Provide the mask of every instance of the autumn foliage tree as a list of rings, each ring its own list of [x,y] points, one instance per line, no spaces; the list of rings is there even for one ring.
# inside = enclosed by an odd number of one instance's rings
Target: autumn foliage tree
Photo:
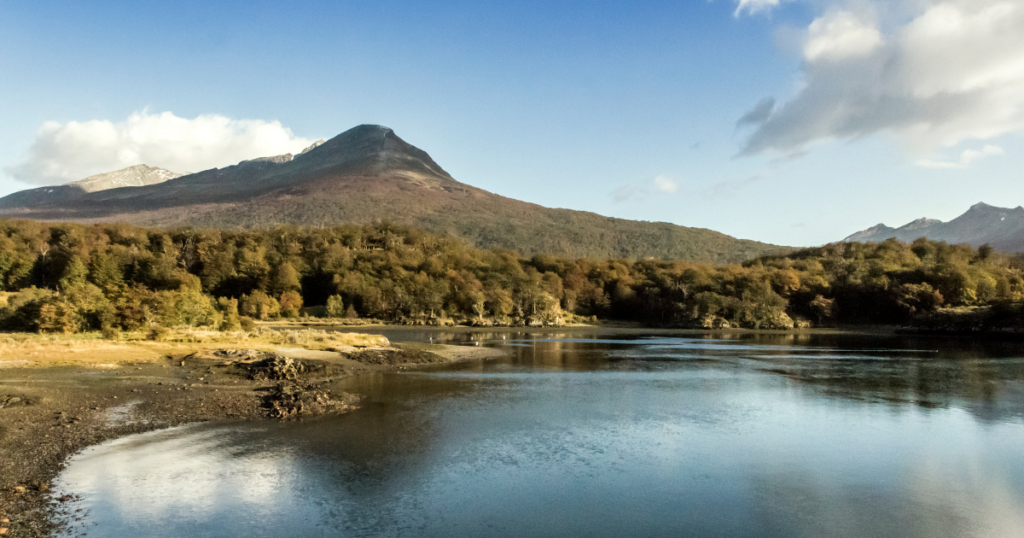
[[[230,231],[182,229],[149,229],[120,224],[78,225],[0,219],[0,329],[64,332],[115,330],[137,331],[167,325],[236,329],[251,319],[266,320],[319,311],[333,317],[360,317],[407,323],[552,324],[593,317],[634,321],[654,326],[781,329],[811,323],[901,323],[942,308],[999,306],[1024,301],[1024,259],[992,250],[932,241],[833,244],[729,265],[707,265],[678,260],[567,259],[541,255],[525,258],[513,252],[476,250],[451,238],[386,223],[311,229],[284,226],[266,230]]]

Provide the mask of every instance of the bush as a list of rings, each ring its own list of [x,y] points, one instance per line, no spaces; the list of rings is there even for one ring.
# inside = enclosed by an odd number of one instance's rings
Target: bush
[[[70,334],[78,332],[80,325],[80,319],[72,307],[62,302],[47,302],[40,307],[38,322],[39,332],[46,333],[57,333]]]
[[[169,333],[169,329],[165,327],[158,325],[152,325],[147,334],[147,339],[153,341],[161,341],[166,338]]]
[[[301,295],[294,291],[287,291],[281,294],[279,302],[280,306],[280,316],[288,318],[294,318],[298,316],[303,303]]]
[[[326,312],[329,317],[336,318],[340,318],[344,317],[346,312],[342,297],[339,295],[332,295],[327,299],[326,308]]]
[[[256,329],[256,325],[255,321],[251,318],[247,316],[243,316],[239,318],[240,326],[243,331],[250,332],[254,331]]]
[[[261,290],[254,290],[250,295],[241,295],[239,309],[241,314],[254,319],[264,320],[270,317],[277,317],[280,311],[280,305],[278,301]]]
[[[107,340],[112,340],[116,341],[120,339],[121,334],[121,330],[117,327],[109,325],[106,325],[101,328],[101,333],[103,338]]]
[[[236,331],[242,328],[238,308],[238,300],[232,298],[220,297],[217,302],[218,307],[223,316],[218,330],[225,331]]]

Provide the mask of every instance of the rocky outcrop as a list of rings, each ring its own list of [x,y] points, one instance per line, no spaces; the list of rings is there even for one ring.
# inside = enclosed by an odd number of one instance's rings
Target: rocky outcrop
[[[348,393],[342,393],[336,396],[332,392],[317,385],[300,383],[293,381],[285,381],[274,386],[263,399],[264,406],[271,418],[286,419],[297,418],[349,411],[355,409],[359,401],[359,397]]]
[[[140,164],[117,171],[99,174],[68,184],[79,187],[86,192],[95,192],[123,187],[137,187],[158,184],[185,175],[161,168],[153,167],[144,164]]]
[[[81,180],[62,185],[44,187],[16,192],[0,199],[0,210],[9,209],[17,213],[31,213],[38,208],[76,203],[92,193],[98,193],[124,187],[140,187],[159,184],[183,176],[181,174],[164,169],[140,164],[117,171],[95,175]]]

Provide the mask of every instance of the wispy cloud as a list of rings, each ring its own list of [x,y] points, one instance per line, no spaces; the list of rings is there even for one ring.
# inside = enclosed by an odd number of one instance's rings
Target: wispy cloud
[[[714,184],[707,193],[712,198],[720,198],[734,195],[748,187],[769,177],[768,174],[760,173],[738,179],[721,181]]]
[[[191,119],[178,117],[169,112],[151,114],[143,111],[133,114],[123,121],[98,120],[66,123],[46,122],[37,132],[33,143],[20,163],[3,170],[12,177],[26,183],[41,185],[60,184],[138,164],[157,166],[178,172],[196,171],[229,165],[251,158],[298,152],[313,142],[295,135],[277,121],[251,120],[237,120],[218,115],[202,115]]]
[[[922,155],[969,140],[983,140],[1024,129],[1024,2],[1013,0],[915,0],[888,4],[879,0],[827,1],[809,3],[824,7],[821,15],[808,25],[804,33],[801,85],[794,97],[774,106],[765,117],[768,99],[762,100],[738,121],[740,125],[757,125],[740,151],[742,156],[764,153],[792,154],[817,141],[858,139],[881,132],[897,136],[913,154]],[[738,0],[737,14],[773,8],[778,2]]]
[[[738,17],[744,13],[753,14],[760,12],[767,11],[780,5],[782,0],[737,0],[737,7],[734,13],[734,16]]]
[[[1003,155],[1004,151],[1001,147],[993,145],[987,145],[980,150],[966,150],[962,152],[959,160],[954,162],[930,160],[920,160],[916,164],[923,167],[945,169],[962,169],[967,168],[973,163],[979,160],[992,156]]]
[[[679,190],[679,186],[674,180],[667,176],[663,175],[658,175],[653,182],[655,187],[659,192],[668,194],[675,193]]]
[[[653,192],[665,194],[673,194],[679,192],[679,184],[673,179],[666,175],[658,175],[653,180],[637,183],[629,183],[616,188],[610,194],[613,201],[617,203],[624,202],[631,199],[641,199],[645,198]]]
[[[623,202],[632,198],[645,196],[647,194],[635,184],[627,184],[619,187],[612,191],[611,196],[612,200],[617,203]]]
[[[756,106],[739,119],[736,124],[737,128],[749,125],[761,125],[770,118],[775,106],[775,98],[764,98],[755,105]]]

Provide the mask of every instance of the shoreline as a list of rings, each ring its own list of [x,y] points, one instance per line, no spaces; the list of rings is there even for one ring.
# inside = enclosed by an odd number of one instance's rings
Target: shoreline
[[[253,421],[278,419],[270,414],[282,408],[268,405],[268,397],[282,379],[251,379],[251,371],[232,358],[243,350],[303,363],[309,367],[295,382],[318,390],[305,402],[313,405],[311,411],[298,417],[358,410],[358,398],[336,389],[342,380],[368,373],[402,371],[506,356],[510,351],[492,347],[435,343],[391,343],[383,336],[350,332],[360,329],[393,332],[422,331],[467,334],[495,333],[680,336],[698,336],[730,339],[744,336],[793,338],[812,335],[900,335],[898,326],[861,326],[777,331],[741,329],[716,330],[651,328],[632,325],[597,325],[562,327],[425,327],[385,324],[338,327],[339,331],[319,331],[297,324],[273,324],[272,329],[281,333],[334,334],[302,344],[266,338],[270,331],[234,339],[229,335],[212,341],[168,342],[131,341],[109,342],[79,335],[48,337],[23,334],[0,334],[0,529],[8,529],[6,536],[48,536],[76,517],[62,509],[68,498],[57,498],[50,488],[69,457],[85,448],[120,437],[192,423],[229,419]],[[11,353],[10,337],[22,337],[27,347],[19,353]],[[330,394],[327,407],[319,410],[315,401]],[[360,341],[360,346],[334,345],[352,339]]]
[[[5,537],[50,536],[76,517],[62,508],[71,497],[57,497],[50,487],[71,456],[88,447],[120,437],[192,423],[229,419],[253,421],[278,419],[271,414],[291,413],[288,419],[346,413],[358,408],[358,397],[334,389],[341,380],[371,372],[391,372],[505,356],[506,352],[495,348],[425,344],[379,346],[332,351],[280,345],[271,350],[250,350],[260,357],[275,357],[276,364],[302,365],[300,374],[289,373],[282,379],[253,374],[254,361],[234,360],[224,350],[236,354],[246,345],[233,346],[185,345],[174,347],[158,357],[129,354],[127,359],[112,358],[107,362],[86,361],[69,365],[58,352],[58,360],[33,364],[0,360],[0,530]],[[298,395],[282,404],[271,399],[286,383],[288,389],[297,388]],[[145,351],[160,347],[141,345]]]

